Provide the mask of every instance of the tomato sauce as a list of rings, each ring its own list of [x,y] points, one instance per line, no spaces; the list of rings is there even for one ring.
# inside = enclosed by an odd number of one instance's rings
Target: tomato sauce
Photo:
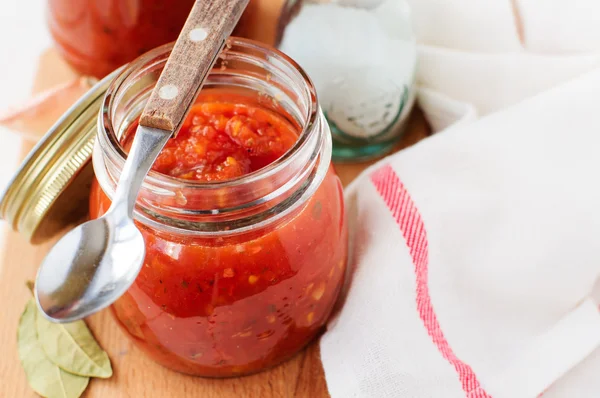
[[[169,234],[138,224],[146,241],[146,257],[144,266],[133,286],[113,307],[117,319],[142,348],[164,366],[190,374],[219,377],[252,373],[274,365],[290,357],[311,340],[323,327],[333,307],[343,282],[346,263],[347,238],[341,184],[331,167],[313,196],[281,221],[257,231],[224,237],[197,237]],[[194,106],[177,136],[169,141],[153,166],[154,170],[166,175],[199,183],[231,180],[257,171],[282,157],[298,139],[297,129],[281,115],[232,95],[205,96]],[[98,217],[108,209],[110,202],[97,183],[93,186],[90,201],[91,217]],[[125,149],[129,147],[136,128],[135,122],[128,130],[122,143]]]
[[[154,164],[153,169],[163,174],[189,180],[209,182],[228,180],[248,174],[274,162],[293,146],[297,139],[297,134],[289,123],[273,113],[253,105],[229,102],[203,102],[194,106],[177,136],[169,141]],[[137,124],[132,124],[127,134],[124,144],[126,150],[130,147]]]

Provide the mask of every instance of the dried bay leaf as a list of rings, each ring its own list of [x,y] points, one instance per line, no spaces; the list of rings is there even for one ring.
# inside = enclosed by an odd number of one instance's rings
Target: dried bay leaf
[[[41,345],[49,360],[67,372],[82,376],[104,378],[112,377],[112,369],[108,355],[98,344],[83,320],[65,324],[50,323],[38,310],[36,317],[36,327]]]
[[[34,299],[30,299],[20,319],[17,336],[19,357],[26,374],[27,379],[29,384],[34,391],[43,396],[49,398],[78,398],[86,388],[89,381],[89,377],[83,377],[71,374],[61,369],[48,359],[38,338],[36,327],[37,308]]]

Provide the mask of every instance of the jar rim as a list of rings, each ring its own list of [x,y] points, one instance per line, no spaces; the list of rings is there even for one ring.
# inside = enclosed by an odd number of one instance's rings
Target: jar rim
[[[227,51],[234,46],[238,46],[257,51],[268,53],[269,57],[275,58],[291,67],[305,85],[306,93],[310,99],[306,112],[306,120],[296,142],[280,157],[273,162],[255,171],[227,180],[211,182],[201,182],[174,177],[151,170],[146,177],[145,183],[156,183],[168,187],[189,188],[201,190],[228,189],[255,182],[277,172],[291,162],[294,154],[302,148],[316,129],[314,127],[317,123],[319,105],[314,84],[303,68],[295,61],[284,53],[277,49],[254,40],[232,36],[228,38],[219,58],[226,57]],[[136,72],[140,73],[139,68],[157,56],[171,50],[175,43],[167,43],[152,50],[142,55],[130,63],[125,68],[111,83],[106,92],[99,116],[98,125],[104,127],[99,129],[99,133],[103,133],[110,142],[113,155],[117,155],[119,163],[125,163],[126,154],[117,137],[108,132],[114,130],[111,118],[106,115],[112,107],[115,95],[122,83]],[[105,123],[109,124],[107,129]]]

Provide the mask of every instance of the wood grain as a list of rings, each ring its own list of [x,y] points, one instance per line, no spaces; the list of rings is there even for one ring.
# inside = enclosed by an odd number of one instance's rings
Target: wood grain
[[[197,96],[199,90],[216,60],[218,55],[237,23],[247,5],[249,0],[197,0],[194,5],[179,36],[157,83],[142,113],[140,120],[140,125],[152,127],[172,132],[177,130]]]
[[[90,317],[87,321],[96,338],[109,354],[114,368],[114,376],[108,380],[93,379],[84,396],[95,398],[150,398],[181,397],[222,398],[290,398],[295,397],[320,398],[329,396],[320,359],[318,343],[314,342],[290,360],[274,368],[258,374],[241,378],[219,379],[197,378],[176,373],[161,367],[153,362],[137,349],[120,329],[108,309]],[[3,356],[0,362],[0,398],[27,398],[36,396],[28,386],[17,355],[16,334],[18,319],[30,294],[24,282],[34,278],[38,266],[53,242],[38,246],[32,246],[22,237],[11,231],[7,231],[4,250],[0,258],[0,302],[4,305],[0,315],[0,338]],[[416,110],[412,116],[405,135],[398,144],[397,149],[410,145],[429,135],[429,130],[421,112]],[[51,54],[44,57],[35,87],[41,91],[56,83],[54,71],[65,67],[58,58]],[[345,185],[353,179],[370,163],[335,165],[338,173]],[[30,150],[31,143],[23,148],[23,156]],[[69,73],[65,73],[65,79],[73,78]]]

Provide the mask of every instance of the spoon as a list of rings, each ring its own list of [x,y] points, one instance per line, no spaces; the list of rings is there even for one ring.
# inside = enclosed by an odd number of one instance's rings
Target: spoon
[[[141,115],[139,124],[110,207],[105,215],[95,220],[87,222],[70,231],[52,248],[43,261],[37,275],[34,292],[39,307],[45,317],[54,322],[63,323],[79,320],[108,306],[118,299],[134,282],[143,264],[145,256],[145,246],[143,237],[133,222],[133,213],[137,196],[143,181],[160,152],[170,137],[174,136],[195,100],[201,87],[249,0],[197,0],[194,5],[155,87]]]

